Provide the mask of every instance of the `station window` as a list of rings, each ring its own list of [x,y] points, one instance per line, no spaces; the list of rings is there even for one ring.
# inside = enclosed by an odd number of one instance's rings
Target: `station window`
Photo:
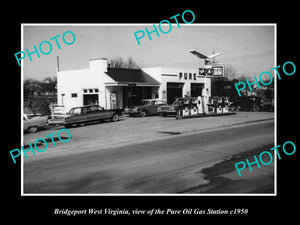
[[[71,93],[71,97],[73,98],[77,98],[77,93]]]
[[[96,92],[94,93],[98,93],[99,91],[99,89],[97,88],[93,90]]]
[[[89,89],[89,93],[93,93],[93,89]]]
[[[84,93],[87,93],[87,89],[83,89]]]

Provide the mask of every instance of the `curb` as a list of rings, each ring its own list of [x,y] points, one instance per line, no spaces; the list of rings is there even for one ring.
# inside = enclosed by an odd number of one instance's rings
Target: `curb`
[[[245,124],[249,124],[259,122],[268,121],[272,121],[275,119],[273,118],[268,118],[266,119],[253,120],[249,121],[243,122],[231,124],[219,126],[207,128],[193,130],[187,131],[158,131],[156,132],[161,133],[175,135],[184,134],[196,132],[206,131],[213,130],[221,128],[228,128],[236,126]]]
[[[229,112],[227,113],[218,113],[202,114],[193,115],[185,116],[176,116],[176,119],[185,119],[194,118],[209,117],[223,116],[230,115],[236,115],[236,113],[234,112]]]

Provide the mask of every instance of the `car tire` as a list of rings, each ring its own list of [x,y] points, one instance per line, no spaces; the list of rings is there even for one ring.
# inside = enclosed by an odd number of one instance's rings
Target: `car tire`
[[[140,113],[141,117],[146,117],[147,116],[147,112],[144,110],[143,109]]]
[[[72,124],[65,124],[64,127],[67,128],[71,128],[72,126]]]
[[[86,123],[83,122],[76,124],[81,127],[86,125],[84,124]]]
[[[26,130],[30,133],[34,133],[38,131],[38,127],[36,126],[31,126],[33,127],[30,127]]]
[[[260,108],[258,105],[254,105],[253,107],[253,111],[256,112],[257,112],[261,109]]]
[[[119,119],[119,115],[117,114],[113,114],[112,118],[111,119],[112,122],[117,122]]]

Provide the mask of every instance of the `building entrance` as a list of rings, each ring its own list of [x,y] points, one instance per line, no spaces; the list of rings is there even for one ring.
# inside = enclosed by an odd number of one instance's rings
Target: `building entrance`
[[[98,94],[83,94],[83,105],[85,105],[98,104],[99,100],[98,99]]]
[[[191,83],[191,97],[203,96],[202,95],[202,89],[204,88],[204,84],[202,83]]]
[[[142,99],[151,99],[152,97],[152,87],[146,87],[128,86],[124,86],[123,89],[123,99],[124,107],[128,106],[129,107],[139,105]]]
[[[182,97],[182,91],[184,83],[167,83],[167,102],[168,104],[172,104],[174,102],[176,98],[181,97]]]

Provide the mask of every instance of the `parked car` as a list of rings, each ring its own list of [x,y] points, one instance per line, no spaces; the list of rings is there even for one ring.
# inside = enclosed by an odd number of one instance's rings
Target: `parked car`
[[[100,122],[103,121],[110,119],[111,121],[115,122],[119,120],[119,116],[123,113],[121,109],[114,109],[106,110],[102,107],[97,105],[87,105],[89,106],[76,107],[72,108],[69,112],[67,117],[64,118],[64,126],[67,128],[71,127],[74,125],[84,126],[86,123],[98,121]]]
[[[264,103],[264,109],[267,110],[274,111],[274,88],[269,88],[267,89],[263,89],[257,90],[257,96],[261,97],[263,99]]]
[[[157,115],[158,113],[158,107],[160,107],[167,104],[165,100],[153,99],[145,99],[143,100],[142,100],[140,105],[131,107],[126,107],[125,109],[125,113],[126,113],[130,116],[140,115],[140,116],[144,117],[148,115]]]
[[[236,110],[252,110],[256,112],[259,111],[264,108],[264,101],[261,97],[255,96],[243,96],[236,100],[235,100],[231,106],[233,108]]]
[[[176,100],[170,105],[168,105],[160,106],[158,109],[159,114],[165,117],[169,115],[176,115],[178,110],[179,110],[179,106],[183,104],[184,98],[176,98]]]
[[[43,128],[48,125],[47,119],[48,121],[48,116],[34,116],[23,114],[23,131],[31,133],[36,132],[40,129]]]

